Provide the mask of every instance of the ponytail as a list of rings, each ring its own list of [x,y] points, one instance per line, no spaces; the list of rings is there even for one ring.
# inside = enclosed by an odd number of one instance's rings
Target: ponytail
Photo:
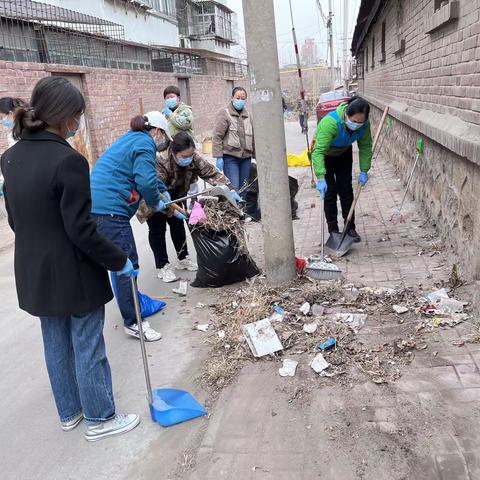
[[[47,125],[44,121],[37,118],[34,109],[26,106],[21,106],[16,109],[15,114],[14,125],[12,131],[13,138],[16,140],[20,139],[22,130],[26,128],[31,131],[36,131],[40,130],[45,129]]]
[[[23,100],[21,98],[9,97],[4,97],[0,98],[0,113],[7,114],[11,113],[9,112],[14,112],[17,108],[22,107],[26,107],[27,103]]]

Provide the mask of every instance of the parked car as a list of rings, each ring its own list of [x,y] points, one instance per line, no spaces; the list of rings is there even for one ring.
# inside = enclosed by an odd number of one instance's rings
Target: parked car
[[[350,98],[349,94],[347,90],[342,89],[338,90],[331,91],[321,94],[316,108],[317,122],[318,122],[325,116],[329,113],[335,110],[341,103],[346,102]]]

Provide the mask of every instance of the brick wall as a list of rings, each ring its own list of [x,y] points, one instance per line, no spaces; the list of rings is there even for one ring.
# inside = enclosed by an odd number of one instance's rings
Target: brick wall
[[[458,262],[465,278],[480,279],[480,205],[480,0],[459,0],[459,18],[430,34],[426,32],[434,14],[434,0],[393,0],[388,2],[368,34],[363,46],[363,54],[368,50],[368,60],[364,57],[364,80],[359,82],[359,90],[373,105],[373,117],[377,119],[385,105],[389,105],[393,124],[383,144],[383,153],[394,162],[404,181],[411,169],[417,138],[424,138],[425,154],[415,175],[412,189],[414,197],[419,201],[437,227],[444,241],[458,251]],[[385,58],[382,59],[381,30],[383,21],[386,27]],[[401,39],[405,39],[405,49],[396,53]],[[375,55],[372,68],[372,43],[375,36]]]
[[[32,89],[38,80],[53,73],[81,75],[82,88],[86,101],[86,117],[94,160],[117,138],[127,130],[130,118],[140,112],[140,99],[142,99],[145,112],[156,109],[161,111],[163,104],[163,89],[170,84],[177,84],[177,77],[168,73],[109,69],[30,63],[16,63],[0,61],[0,96],[14,96],[29,100]],[[194,127],[196,136],[200,140],[212,131],[216,112],[227,103],[230,95],[226,79],[212,76],[194,76],[189,78],[190,98],[194,115]],[[7,133],[5,129],[0,129],[0,152],[7,148]],[[234,81],[234,85],[246,86],[246,81]]]

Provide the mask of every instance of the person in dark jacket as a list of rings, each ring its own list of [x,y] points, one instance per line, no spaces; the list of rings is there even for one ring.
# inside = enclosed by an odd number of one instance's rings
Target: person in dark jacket
[[[192,137],[186,132],[181,132],[175,135],[165,155],[157,155],[157,174],[160,182],[167,187],[172,198],[181,198],[187,195],[192,184],[196,183],[199,178],[215,186],[217,185],[226,186],[237,201],[241,200],[237,193],[233,190],[233,186],[225,175],[203,158],[195,150],[195,143]],[[136,216],[142,222],[147,221],[149,229],[149,243],[154,255],[158,278],[167,283],[175,281],[177,277],[169,262],[166,243],[166,229],[168,223],[173,242],[177,253],[177,261],[175,268],[181,270],[196,271],[197,267],[194,261],[189,257],[184,222],[174,215],[165,215],[164,213],[146,209],[140,209]]]
[[[156,152],[167,148],[170,140],[167,121],[160,112],[154,111],[141,116],[134,117],[130,123],[131,130],[114,142],[100,157],[97,161],[91,175],[92,203],[92,211],[100,231],[126,253],[137,269],[138,267],[138,256],[130,221],[137,209],[142,198],[148,206],[160,212],[164,207],[164,202],[160,197],[160,193],[166,196],[165,202],[170,199],[165,185],[156,178]],[[124,330],[126,334],[139,338],[130,280],[120,277],[116,279],[116,299],[124,321]],[[161,333],[153,329],[147,320],[143,320],[142,328],[146,342],[161,340]]]
[[[89,182],[89,168],[87,160],[64,140],[75,133],[85,106],[82,94],[68,81],[60,77],[48,77],[39,81],[32,92],[30,107],[19,107],[15,117],[14,136],[19,141],[1,156],[1,167],[5,180],[4,191],[9,224],[15,234],[15,276],[19,307],[32,315],[40,317],[46,364],[62,428],[66,431],[73,429],[85,418],[87,423],[86,440],[92,441],[131,430],[139,424],[138,415],[115,414],[110,367],[106,355],[103,335],[104,305],[113,298],[106,270],[116,271],[120,275],[130,276],[134,273],[133,265],[124,252],[100,234],[90,213],[91,202]]]

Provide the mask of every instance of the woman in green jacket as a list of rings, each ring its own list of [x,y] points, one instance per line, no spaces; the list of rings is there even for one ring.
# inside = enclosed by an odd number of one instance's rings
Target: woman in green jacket
[[[369,119],[370,107],[367,101],[359,97],[353,97],[346,103],[341,104],[337,109],[324,117],[317,126],[316,139],[312,157],[315,173],[317,177],[317,189],[324,200],[324,207],[329,233],[339,232],[338,221],[337,196],[340,197],[342,215],[345,221],[353,201],[352,174],[353,159],[352,154],[352,143],[357,142],[359,149],[359,155],[360,173],[357,181],[363,186],[368,182],[368,172],[371,166],[372,152],[372,139]],[[348,235],[354,237],[356,242],[362,241],[355,228],[355,216],[349,227]]]

